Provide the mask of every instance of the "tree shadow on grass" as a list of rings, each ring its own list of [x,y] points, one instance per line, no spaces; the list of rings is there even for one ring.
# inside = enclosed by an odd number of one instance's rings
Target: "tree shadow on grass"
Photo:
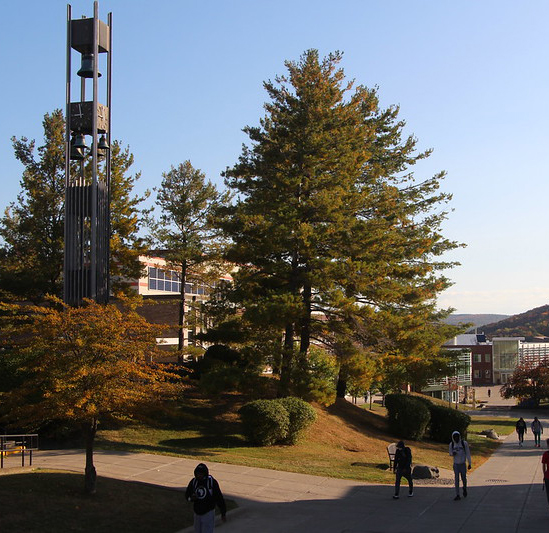
[[[218,454],[211,449],[221,449],[249,447],[249,444],[241,437],[234,435],[205,435],[201,436],[196,436],[162,440],[155,444],[148,444],[128,443],[115,441],[111,441],[107,438],[102,437],[97,440],[97,448],[116,451],[127,451],[147,453],[155,453],[191,456],[203,456],[214,457]]]
[[[198,437],[193,437],[177,439],[169,439],[161,441],[160,444],[166,446],[185,450],[186,452],[193,451],[200,452],[206,448],[236,448],[249,447],[249,445],[244,438],[234,435],[205,435]]]
[[[97,533],[114,531],[123,532],[135,531],[157,533],[172,533],[192,524],[193,517],[192,506],[181,505],[182,496],[180,491],[138,483],[98,477],[96,494],[88,495],[84,493],[83,475],[79,474],[60,472],[32,472],[0,476],[0,501],[11,503],[3,506],[0,521],[1,531],[39,531],[43,533],[56,533],[62,531],[77,531],[81,533]]]
[[[383,463],[371,462],[373,463],[365,462],[353,462],[350,466],[357,467],[361,467],[378,469],[384,471],[388,471],[389,467],[387,463]]]
[[[353,404],[343,399],[338,398],[335,403],[325,409],[330,414],[338,417],[344,421],[347,425],[358,431],[378,438],[382,438],[388,442],[394,441],[387,437],[387,430],[388,432],[387,422],[383,417]]]

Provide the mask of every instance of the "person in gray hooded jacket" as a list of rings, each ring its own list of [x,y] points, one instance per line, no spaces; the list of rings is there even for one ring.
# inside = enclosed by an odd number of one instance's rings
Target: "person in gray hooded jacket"
[[[452,434],[452,440],[449,445],[449,452],[450,456],[453,456],[454,462],[453,466],[455,478],[455,486],[456,496],[453,500],[460,500],[461,498],[459,492],[459,479],[461,475],[463,490],[463,497],[467,497],[467,469],[471,469],[472,464],[470,450],[467,441],[463,440],[459,432],[455,430]],[[466,467],[466,462],[469,465]]]

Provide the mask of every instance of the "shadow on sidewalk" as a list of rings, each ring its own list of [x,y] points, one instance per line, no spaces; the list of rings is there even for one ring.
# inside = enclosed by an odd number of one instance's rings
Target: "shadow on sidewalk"
[[[219,531],[226,533],[253,531],[264,533],[386,533],[449,532],[485,533],[493,531],[500,533],[544,531],[549,530],[549,506],[540,485],[487,485],[470,487],[468,497],[454,502],[454,487],[415,487],[413,498],[407,498],[407,485],[401,486],[400,500],[393,500],[393,486],[356,486],[340,497],[332,499],[306,499],[289,502],[260,502],[230,494],[238,503],[239,509],[229,515],[227,523],[219,525]],[[274,487],[265,489],[274,498]],[[254,496],[261,497],[261,491]]]

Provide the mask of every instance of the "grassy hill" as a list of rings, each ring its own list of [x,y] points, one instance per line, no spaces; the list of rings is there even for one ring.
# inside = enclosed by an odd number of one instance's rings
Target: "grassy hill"
[[[395,480],[388,470],[387,445],[398,440],[388,433],[383,409],[378,405],[373,412],[340,399],[330,407],[316,406],[317,420],[302,442],[294,446],[255,447],[248,445],[240,433],[238,410],[245,400],[238,394],[227,394],[214,400],[201,397],[196,391],[179,406],[170,418],[159,422],[155,427],[138,425],[104,429],[98,432],[98,446],[107,449],[117,449],[191,457],[202,460],[365,481],[390,483]],[[470,428],[469,441],[472,447],[474,466],[481,464],[499,444],[476,435],[476,431],[493,427],[500,433],[513,431],[513,426],[506,421],[479,419]],[[446,444],[427,442],[410,442],[415,464],[427,464],[444,468],[452,468]]]

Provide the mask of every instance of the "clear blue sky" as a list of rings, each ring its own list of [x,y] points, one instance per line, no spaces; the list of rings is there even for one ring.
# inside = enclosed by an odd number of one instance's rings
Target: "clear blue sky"
[[[266,97],[261,82],[284,72],[283,60],[296,59],[308,48],[318,48],[322,56],[336,49],[344,52],[343,66],[348,76],[367,86],[378,86],[383,106],[399,104],[409,132],[418,136],[420,148],[434,147],[434,155],[415,169],[420,179],[443,169],[449,173],[442,188],[454,194],[452,214],[444,229],[448,236],[469,245],[447,257],[463,264],[448,274],[456,284],[439,298],[441,307],[453,306],[458,312],[515,314],[549,303],[548,170],[545,160],[549,143],[549,42],[547,36],[549,1],[463,0],[457,2],[434,0],[343,0],[330,2],[322,0],[202,0],[104,0],[99,3],[101,20],[113,11],[113,136],[129,146],[135,156],[135,170],[143,171],[138,190],[158,186],[163,172],[187,159],[221,186],[220,172],[235,163],[246,138],[240,129],[258,123]],[[16,198],[22,168],[12,155],[11,135],[42,139],[42,115],[64,105],[65,85],[66,1],[62,0],[3,2],[0,24],[0,63],[3,71],[0,95],[3,111],[0,121],[1,209]],[[73,0],[73,18],[94,14],[92,0]]]

